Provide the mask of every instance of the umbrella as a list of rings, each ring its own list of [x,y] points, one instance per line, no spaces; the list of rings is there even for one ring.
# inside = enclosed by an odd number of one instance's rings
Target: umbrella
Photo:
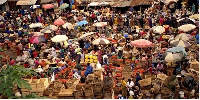
[[[170,53],[166,55],[168,56],[165,57],[165,61],[168,62],[174,62],[181,61],[182,57],[180,56],[182,55]]]
[[[87,5],[89,6],[99,6],[99,3],[97,2],[93,2],[89,4]]]
[[[98,23],[94,23],[93,26],[99,27],[103,27],[107,25],[107,22],[96,22]]]
[[[84,34],[78,38],[79,40],[84,38],[95,33],[96,32],[92,32]]]
[[[175,2],[175,3],[179,0],[162,0],[162,2],[166,5],[171,4],[169,3]]]
[[[39,32],[36,32],[32,33],[28,35],[29,37],[36,36],[43,36],[44,34]]]
[[[191,44],[189,42],[181,40],[173,42],[170,44],[173,46],[181,46],[186,48],[191,46]]]
[[[50,9],[54,8],[54,5],[50,4],[47,4],[42,7],[45,9]]]
[[[73,29],[73,25],[72,24],[67,22],[68,23],[66,23],[63,25],[61,26],[66,29],[67,27],[69,30]]]
[[[46,33],[51,33],[55,32],[51,29],[44,29],[39,32]]]
[[[191,31],[192,30],[196,28],[196,26],[192,24],[186,24],[184,25],[180,25],[182,26],[178,27],[178,30],[185,32]]]
[[[199,19],[199,14],[195,14],[190,16],[189,17],[189,18],[194,19],[200,20]]]
[[[175,38],[175,39],[180,40],[188,41],[193,38],[193,36],[189,34],[184,33],[177,35]]]
[[[7,0],[0,0],[0,5],[4,4]]]
[[[161,26],[155,26],[152,28],[154,33],[159,33],[160,34],[165,32],[165,28]]]
[[[108,2],[101,2],[100,5],[103,6],[110,5]]]
[[[42,23],[33,23],[29,25],[29,28],[38,28],[36,27],[43,28],[44,27]]]
[[[111,43],[109,41],[109,40],[102,38],[101,38],[94,40],[92,43],[95,45],[103,45]]]
[[[31,41],[29,42],[39,44],[41,42],[45,42],[46,38],[45,40],[45,37],[41,36],[35,36],[29,40]]]
[[[64,3],[58,8],[63,9],[64,9],[70,6],[68,5],[70,4]]]
[[[166,49],[166,52],[179,53],[179,52],[185,54],[183,55],[187,55],[187,51],[186,53],[185,48],[181,47],[175,47],[171,48],[170,47],[167,51]]]
[[[185,17],[187,18],[182,18],[176,21],[178,22],[182,25],[187,24],[194,24],[195,26],[195,21],[192,19]]]
[[[60,42],[65,41],[69,38],[65,35],[57,35],[52,38],[50,39],[54,42]]]
[[[54,25],[50,25],[44,28],[45,29],[50,29],[54,31],[57,31],[58,27]]]
[[[147,47],[152,46],[152,42],[149,41],[144,39],[138,39],[140,40],[131,41],[131,44],[134,46],[143,48]]]
[[[60,26],[64,24],[65,24],[64,20],[63,20],[60,18],[59,18],[54,21],[54,25],[56,25]]]
[[[87,21],[81,21],[75,24],[78,26],[81,26],[85,24],[89,24],[88,23]]]

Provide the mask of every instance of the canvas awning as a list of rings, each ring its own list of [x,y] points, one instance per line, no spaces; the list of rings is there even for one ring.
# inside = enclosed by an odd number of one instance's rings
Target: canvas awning
[[[18,5],[34,5],[35,4],[37,0],[20,0],[15,4]]]
[[[112,7],[129,7],[132,1],[131,0],[129,1],[125,1],[115,2],[113,5],[112,3]]]
[[[151,5],[151,2],[154,0],[133,0],[130,4],[131,7],[142,5]]]
[[[40,4],[41,3],[42,4],[49,3],[53,2],[53,0],[41,0]]]
[[[7,0],[0,0],[0,5],[4,4]]]

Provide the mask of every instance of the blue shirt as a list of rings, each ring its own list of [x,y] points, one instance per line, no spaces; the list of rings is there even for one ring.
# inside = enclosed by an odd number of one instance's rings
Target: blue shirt
[[[89,48],[91,43],[85,43],[85,48],[88,49]]]

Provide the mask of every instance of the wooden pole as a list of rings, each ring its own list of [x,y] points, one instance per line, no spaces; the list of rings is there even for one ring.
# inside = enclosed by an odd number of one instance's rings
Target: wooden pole
[[[141,4],[140,6],[140,13],[142,13],[141,10],[142,12]]]

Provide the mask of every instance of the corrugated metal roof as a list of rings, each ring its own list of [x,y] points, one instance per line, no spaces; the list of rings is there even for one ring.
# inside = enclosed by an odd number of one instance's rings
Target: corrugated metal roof
[[[132,0],[132,2],[130,4],[131,7],[142,5],[151,5],[150,2],[154,1],[152,0]]]

